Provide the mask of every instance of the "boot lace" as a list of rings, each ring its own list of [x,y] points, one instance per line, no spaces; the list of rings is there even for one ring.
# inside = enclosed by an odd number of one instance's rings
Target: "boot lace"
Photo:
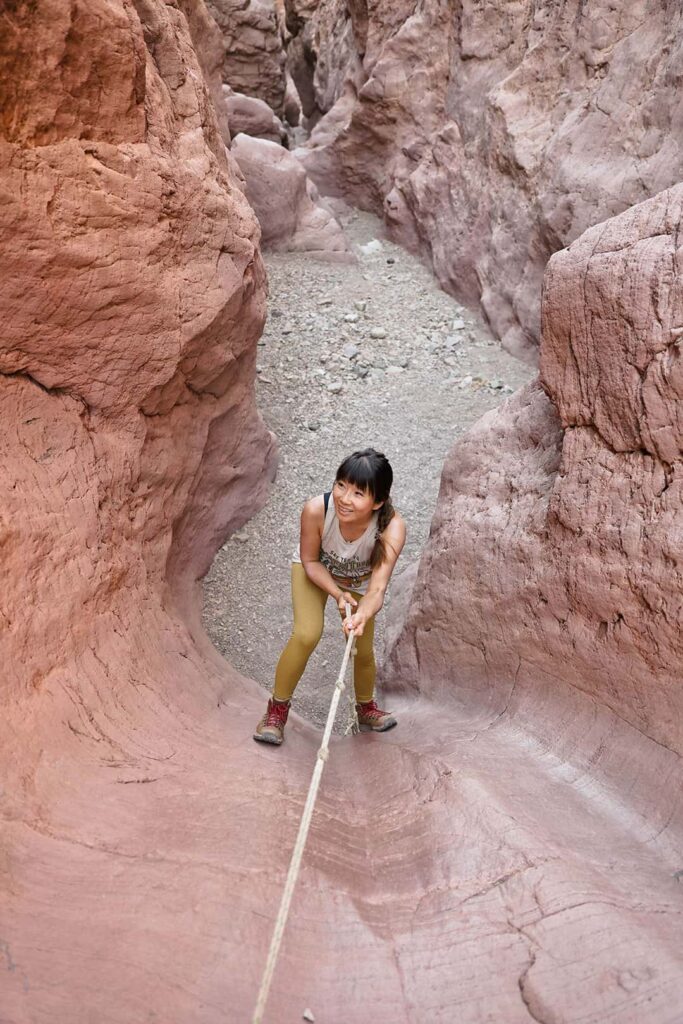
[[[374,700],[368,702],[363,704],[358,703],[358,708],[363,717],[379,720],[386,716],[387,713],[379,708]]]
[[[282,704],[271,701],[266,716],[265,726],[283,727],[286,722],[289,709],[289,705],[285,703]]]

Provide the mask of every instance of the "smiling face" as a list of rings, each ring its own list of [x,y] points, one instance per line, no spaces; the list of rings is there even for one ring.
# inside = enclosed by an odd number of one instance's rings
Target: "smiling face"
[[[382,502],[376,502],[368,490],[363,491],[356,485],[346,480],[336,480],[333,489],[333,498],[337,515],[342,522],[349,525],[367,525],[372,515],[373,511],[381,507]]]

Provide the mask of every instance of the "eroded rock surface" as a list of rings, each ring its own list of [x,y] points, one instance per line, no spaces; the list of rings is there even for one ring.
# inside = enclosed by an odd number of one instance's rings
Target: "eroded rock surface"
[[[675,900],[682,835],[683,692],[679,676],[683,614],[680,539],[683,526],[679,408],[682,393],[679,342],[683,320],[679,231],[683,210],[683,186],[679,186],[587,232],[567,250],[553,257],[546,277],[540,383],[532,383],[485,417],[451,452],[444,468],[438,505],[419,571],[408,571],[398,605],[405,618],[402,631],[391,637],[384,682],[396,691],[418,692],[441,706],[454,704],[476,732],[471,757],[476,760],[492,735],[524,745],[530,764],[540,757],[561,778],[589,787],[605,818],[620,819],[644,845],[632,855]],[[683,930],[668,906],[669,933],[647,914],[636,923],[637,905],[630,901],[630,912],[612,924],[630,944],[639,995],[633,1008],[617,1010],[620,967],[607,982],[610,969],[589,927],[582,940],[597,955],[583,996],[598,1019],[649,1020],[646,992],[671,987],[680,1006],[683,976],[670,943]],[[563,972],[550,969],[548,936],[536,933],[539,947],[521,990],[533,995],[540,1019],[574,1019],[549,990]],[[625,850],[620,845],[612,856],[591,854],[592,866],[609,873],[611,894],[589,899],[625,909],[631,899]],[[547,814],[571,816],[571,810],[548,794]],[[649,958],[647,931],[660,950],[662,970]],[[662,1006],[651,1019],[677,1019]],[[580,849],[587,833],[578,831],[573,855]],[[601,928],[613,912],[601,912]]]
[[[223,81],[237,92],[262,99],[279,115],[283,109],[286,88],[285,59],[277,8],[273,0],[207,0],[207,5],[221,32],[223,43],[221,70]]]
[[[585,229],[683,179],[683,106],[678,83],[683,59],[680,6],[667,0],[641,0],[624,6],[605,0],[587,5],[575,0],[561,5],[524,0],[507,4],[463,2],[457,9],[450,5],[350,4],[348,16],[335,0],[324,0],[318,5],[296,5],[299,46],[308,56],[311,94],[303,109],[327,112],[312,136],[305,166],[324,193],[336,193],[385,216],[395,238],[429,257],[442,286],[468,302],[480,304],[494,331],[510,350],[533,357],[539,334],[541,279],[549,256],[578,237]],[[339,70],[340,55],[344,55],[344,75]]]

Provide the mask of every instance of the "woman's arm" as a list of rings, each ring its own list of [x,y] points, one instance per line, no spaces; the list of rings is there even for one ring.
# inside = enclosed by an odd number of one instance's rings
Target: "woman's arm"
[[[396,512],[381,535],[385,541],[386,557],[384,561],[372,571],[368,590],[359,602],[357,610],[344,627],[354,629],[357,636],[362,635],[365,624],[368,620],[379,612],[383,605],[385,593],[392,573],[398,558],[405,543],[406,535],[405,523],[401,515]]]
[[[308,578],[320,588],[332,596],[338,604],[343,593],[352,606],[356,606],[357,602],[351,595],[345,592],[336,584],[329,571],[319,560],[321,540],[324,523],[324,500],[321,496],[308,500],[304,505],[301,516],[300,551],[301,562]]]

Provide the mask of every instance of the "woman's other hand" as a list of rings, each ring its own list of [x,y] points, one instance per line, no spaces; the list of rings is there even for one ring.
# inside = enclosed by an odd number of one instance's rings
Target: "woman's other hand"
[[[340,612],[342,616],[342,627],[345,632],[347,631],[346,626],[346,603],[350,604],[352,609],[357,607],[358,603],[351,593],[347,592],[342,592],[337,601]]]

